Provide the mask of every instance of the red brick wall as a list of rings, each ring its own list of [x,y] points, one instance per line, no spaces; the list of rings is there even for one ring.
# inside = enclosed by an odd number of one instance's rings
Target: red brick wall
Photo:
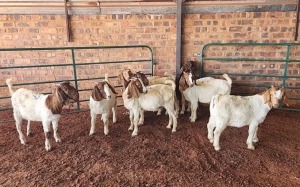
[[[71,16],[70,21],[72,37],[72,42],[67,42],[65,22],[65,16],[57,15],[0,15],[0,31],[1,37],[0,44],[2,48],[43,47],[91,46],[132,45],[139,45],[137,44],[149,45],[153,50],[154,60],[158,63],[154,73],[160,75],[167,71],[175,73],[176,25],[176,16],[173,14],[166,15],[75,15]],[[199,53],[203,45],[207,43],[214,42],[293,42],[294,36],[295,16],[295,12],[244,12],[240,13],[187,14],[183,18],[183,31],[182,35],[183,53],[183,63],[190,58],[199,61],[198,57],[194,57],[194,53]],[[72,72],[64,68],[40,68],[17,71],[1,70],[0,75],[0,85],[3,85],[6,77],[12,77],[19,82],[40,81],[52,80],[55,74],[57,80],[72,77]],[[49,52],[36,54],[30,53],[12,53],[6,52],[0,54],[0,66],[12,65],[42,64],[53,63],[69,63],[66,57],[70,55],[63,52],[57,53]],[[97,70],[97,67],[82,68],[80,72],[80,77],[90,77],[105,72],[117,73],[113,69],[121,69],[124,67],[110,66],[101,70]],[[101,56],[97,56],[97,52],[86,52],[77,55],[83,57],[84,61],[99,59],[112,58],[109,54],[105,57]],[[126,51],[124,52],[114,53],[114,58],[136,56],[141,55],[140,51],[136,53]],[[236,55],[225,50],[221,53],[211,54],[217,56]],[[290,72],[299,75],[299,64],[295,65]],[[0,96],[8,95],[7,89],[0,89]],[[238,65],[237,70],[245,71],[247,65],[243,66]],[[221,69],[225,71],[232,69],[231,65]],[[216,69],[221,66],[211,64],[210,68]],[[257,55],[256,54],[246,50],[245,54]],[[257,72],[262,68],[258,67]]]

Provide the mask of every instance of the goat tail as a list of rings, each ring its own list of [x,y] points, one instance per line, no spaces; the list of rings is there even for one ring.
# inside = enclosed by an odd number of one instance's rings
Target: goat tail
[[[219,99],[220,94],[218,94],[216,95],[211,98],[210,107],[210,111],[212,111],[217,103]]]
[[[108,73],[106,73],[105,76],[105,81],[108,82],[109,82],[108,79]]]
[[[14,93],[12,81],[12,78],[8,78],[6,81],[6,83],[8,86],[10,94],[11,95]]]
[[[173,91],[177,90],[176,89],[176,85],[174,81],[170,80],[165,80],[165,84],[170,85],[171,86]]]
[[[229,74],[223,74],[222,76],[225,78],[229,85],[233,84],[232,83],[232,79],[227,75]]]

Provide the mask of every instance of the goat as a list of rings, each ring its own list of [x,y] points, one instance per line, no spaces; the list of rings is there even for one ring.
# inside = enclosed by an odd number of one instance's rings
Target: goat
[[[6,83],[8,86],[11,97],[14,118],[16,122],[16,127],[19,134],[19,138],[22,144],[27,143],[21,129],[22,121],[24,119],[28,120],[28,124],[31,121],[41,121],[42,123],[45,136],[45,148],[47,151],[51,150],[51,147],[49,139],[50,127],[50,121],[52,124],[55,141],[58,142],[62,142],[57,132],[58,128],[58,122],[61,116],[62,109],[64,105],[70,103],[72,100],[78,102],[79,100],[79,95],[77,90],[67,81],[65,81],[56,86],[55,90],[52,94],[48,95],[40,94],[24,88],[21,88],[15,91],[13,89],[12,79],[7,79]],[[30,125],[26,127],[29,129]]]
[[[179,81],[179,84],[182,90],[184,96],[187,101],[191,102],[191,115],[190,120],[191,122],[195,122],[197,118],[197,113],[196,113],[198,106],[198,102],[203,103],[209,103],[211,99],[214,95],[221,94],[228,95],[230,94],[232,81],[227,74],[223,74],[223,76],[226,80],[219,79],[215,79],[213,78],[208,81],[202,83],[198,85],[194,85],[196,81],[192,73],[183,72],[183,73]]]
[[[253,142],[258,142],[257,133],[259,123],[260,124],[265,120],[266,116],[272,107],[277,108],[279,105],[279,101],[284,94],[284,89],[277,89],[273,86],[261,94],[258,94],[250,96],[244,96],[222,95],[219,94],[213,97],[212,97],[210,105],[210,116],[209,121],[207,125],[208,133],[208,138],[211,143],[213,143],[214,148],[216,151],[220,150],[219,140],[222,132],[227,126],[237,127],[241,127],[249,125],[248,137],[246,142],[248,146],[248,149],[254,150]]]
[[[130,111],[130,122],[131,124],[128,130],[133,130],[132,136],[136,136],[138,133],[138,128],[139,114],[143,119],[143,110],[152,111],[157,111],[160,107],[164,107],[167,111],[169,115],[169,122],[167,128],[171,128],[171,124],[173,127],[172,132],[176,132],[177,123],[177,119],[175,114],[174,107],[175,102],[174,91],[176,86],[171,80],[170,83],[172,86],[161,84],[157,85],[153,85],[146,88],[141,78],[137,77],[133,77],[129,83],[128,86],[123,93],[122,96],[124,102],[124,106]]]
[[[150,85],[164,84],[172,86],[173,83],[169,84],[171,80],[173,82],[174,82],[175,85],[175,77],[173,75],[166,72],[165,71],[164,76],[160,77],[162,76],[157,76],[149,77],[149,85],[152,86]],[[176,93],[174,93],[175,99],[175,107],[176,117],[178,117],[179,107],[179,103],[177,98]],[[157,113],[157,115],[161,115],[162,109],[163,108],[160,108]],[[167,112],[166,113],[167,115]]]
[[[175,79],[171,74],[165,73],[165,76],[163,77],[156,76],[150,77],[150,82],[148,79],[146,75],[140,71],[138,71],[134,73],[129,69],[125,69],[119,74],[118,78],[118,82],[123,85],[123,89],[126,89],[130,81],[130,77],[131,78],[134,76],[141,79],[144,85],[146,86],[150,85],[163,84],[170,85],[170,80],[174,82],[175,85],[175,83],[173,79]],[[144,123],[144,111],[142,110],[140,110],[140,116],[138,124],[141,125]],[[175,102],[176,116],[178,116],[179,105],[175,93]],[[159,108],[157,115],[160,115],[161,113],[162,108]]]
[[[89,135],[91,135],[95,133],[95,125],[97,114],[102,114],[101,120],[103,120],[104,126],[104,133],[106,136],[109,132],[108,125],[109,127],[108,118],[110,114],[110,110],[112,110],[113,118],[113,122],[114,124],[117,120],[116,111],[116,106],[117,102],[116,97],[117,97],[117,93],[111,85],[108,80],[108,74],[106,74],[105,77],[105,81],[99,82],[95,85],[92,91],[90,98],[90,103],[89,103],[91,119],[91,127]]]
[[[183,64],[180,70],[180,77],[182,76],[183,72],[192,73],[193,76],[196,77],[196,72],[195,61],[189,60],[184,64]],[[179,83],[179,91],[181,95],[181,109],[180,114],[184,114],[186,110],[185,104],[186,106],[186,100],[183,93],[183,89],[181,87]],[[188,101],[188,104],[187,111],[190,111],[190,104]]]

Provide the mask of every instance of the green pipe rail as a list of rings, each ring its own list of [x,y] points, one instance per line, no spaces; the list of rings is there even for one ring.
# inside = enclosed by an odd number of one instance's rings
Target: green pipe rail
[[[230,76],[251,77],[273,77],[278,78],[282,80],[281,86],[288,90],[299,90],[300,92],[300,87],[294,86],[296,87],[287,86],[286,79],[292,78],[299,79],[300,82],[300,76],[296,75],[288,75],[288,69],[290,63],[300,63],[300,60],[290,58],[291,54],[291,47],[300,47],[300,43],[208,43],[202,47],[200,58],[200,70],[199,77],[212,76],[217,75],[221,75],[226,72],[222,72],[222,68],[219,72],[206,72],[203,65],[209,61],[216,61],[221,63],[224,62],[231,62],[235,63],[242,62],[280,62],[284,63],[284,69],[282,75],[262,74],[237,73],[230,73],[230,70],[226,73]],[[284,59],[266,58],[242,58],[236,57],[238,58],[216,57],[209,57],[208,53],[211,47],[286,47],[285,55]],[[245,84],[232,84],[235,86],[253,87],[266,88],[270,87],[271,85],[246,84]],[[296,111],[300,111],[300,109],[296,108],[291,108],[283,107],[282,102],[279,108],[280,109],[292,110]],[[288,97],[288,100],[300,101],[300,97]],[[214,52],[217,53],[217,52],[214,48]]]
[[[74,78],[69,80],[61,80],[49,81],[33,82],[17,83],[13,86],[33,85],[42,84],[54,83],[58,83],[64,81],[74,81],[75,87],[79,92],[91,90],[92,89],[78,89],[78,82],[81,81],[93,80],[100,79],[104,79],[104,77],[84,78],[78,78],[77,71],[77,66],[94,65],[115,64],[122,63],[120,64],[129,63],[150,63],[150,67],[149,72],[144,74],[153,76],[154,72],[154,68],[153,53],[152,49],[146,45],[129,45],[127,46],[105,46],[83,47],[74,47],[40,48],[12,48],[0,49],[0,55],[2,51],[3,52],[32,51],[30,52],[47,51],[71,51],[71,58],[72,63],[58,64],[35,65],[21,66],[4,66],[0,65],[0,71],[7,69],[17,69],[32,68],[55,67],[60,67],[67,66],[72,67],[73,71]],[[86,50],[91,49],[99,49],[103,50],[108,49],[148,49],[149,53],[149,57],[142,59],[133,60],[131,59],[113,61],[95,62],[76,63],[75,51]],[[89,100],[81,100],[77,103],[77,107],[76,112],[88,111],[80,109],[80,102],[84,102]],[[4,96],[0,98],[0,102],[5,99],[9,99],[11,96]],[[13,109],[8,107],[6,108],[0,108],[0,112]],[[0,89],[8,86],[4,84],[0,85]],[[117,76],[109,76],[109,78],[117,78]],[[9,122],[0,120],[0,124],[4,122]],[[122,86],[118,85],[117,88]],[[42,93],[45,94],[51,94],[49,93]]]

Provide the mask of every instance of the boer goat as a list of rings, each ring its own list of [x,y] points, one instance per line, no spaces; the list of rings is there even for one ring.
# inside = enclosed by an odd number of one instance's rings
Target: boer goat
[[[165,108],[169,116],[169,122],[167,128],[171,128],[171,124],[173,127],[172,132],[176,132],[177,120],[174,109],[175,101],[174,91],[176,86],[171,80],[170,82],[171,86],[163,84],[155,85],[150,86],[146,88],[143,82],[139,76],[134,76],[136,77],[132,77],[127,87],[123,93],[122,96],[124,102],[124,106],[130,111],[130,120],[131,126],[130,124],[129,130],[133,130],[132,136],[136,136],[138,133],[138,125],[143,117],[143,110],[150,111],[157,111],[161,107]]]
[[[116,107],[117,99],[116,101],[117,93],[111,85],[108,80],[108,76],[106,73],[105,77],[105,81],[99,82],[95,85],[92,91],[90,98],[90,103],[89,103],[91,118],[91,127],[89,135],[91,135],[95,133],[95,125],[97,114],[102,114],[101,120],[102,118],[104,125],[104,133],[106,136],[109,132],[108,126],[109,126],[108,120],[110,113],[111,109],[112,110],[113,118],[113,122],[114,124],[117,120],[116,111]]]
[[[284,89],[277,89],[272,86],[271,88],[260,94],[249,96],[218,95],[212,97],[210,105],[210,116],[209,121],[207,125],[208,133],[208,138],[211,143],[213,143],[214,148],[216,151],[220,150],[219,140],[222,132],[227,126],[237,127],[241,127],[249,125],[248,137],[246,142],[248,146],[248,149],[254,150],[253,142],[258,142],[257,133],[259,123],[260,124],[264,121],[268,113],[273,107],[275,108],[279,107],[279,101],[284,94]]]
[[[45,136],[45,148],[48,152],[51,148],[49,139],[50,127],[50,121],[52,124],[55,141],[58,142],[62,142],[57,132],[58,128],[58,122],[61,116],[63,106],[73,101],[79,102],[79,95],[77,90],[67,81],[65,81],[56,86],[55,90],[52,94],[48,95],[40,94],[24,88],[21,88],[15,91],[13,89],[12,79],[7,79],[6,82],[8,86],[11,97],[14,118],[16,122],[16,127],[19,134],[19,138],[22,144],[26,144],[25,138],[21,130],[22,120],[25,119],[29,121],[41,121],[42,123]]]
[[[197,62],[190,60],[189,60],[184,64],[183,64],[180,70],[180,76],[182,76],[183,72],[190,73],[192,73],[193,76],[196,77],[196,68],[195,63]],[[183,89],[180,85],[179,83],[179,88],[178,88],[180,92],[181,96],[181,109],[180,114],[184,114],[186,110],[186,100],[183,93]],[[190,103],[188,103],[187,111],[190,111]]]
[[[190,120],[191,122],[195,122],[197,118],[197,113],[196,113],[198,106],[198,102],[203,103],[209,103],[211,99],[214,95],[221,94],[228,95],[230,94],[232,81],[226,73],[222,76],[227,80],[210,78],[209,81],[205,81],[200,84],[197,85],[196,82],[194,75],[191,73],[183,72],[183,73],[179,81],[179,84],[182,90],[185,99],[191,103],[191,115]]]

